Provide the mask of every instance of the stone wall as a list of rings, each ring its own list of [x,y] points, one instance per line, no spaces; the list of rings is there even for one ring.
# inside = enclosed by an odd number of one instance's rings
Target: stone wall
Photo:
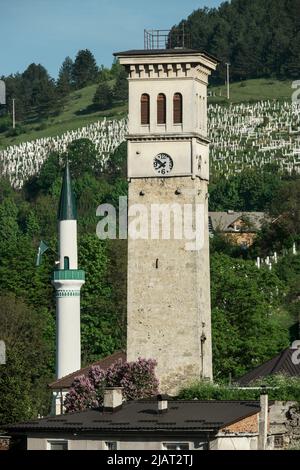
[[[157,373],[161,386],[161,391],[172,394],[177,392],[179,387],[201,377],[212,378],[210,294],[209,245],[208,239],[207,182],[197,178],[193,180],[189,177],[177,178],[149,178],[132,180],[129,185],[129,211],[132,204],[143,204],[151,214],[151,204],[178,204],[183,208],[185,204],[191,204],[194,210],[196,204],[202,205],[204,211],[202,231],[203,245],[199,251],[186,251],[186,239],[162,239],[142,239],[134,240],[129,237],[128,244],[128,318],[127,357],[129,361],[135,360],[139,357],[153,358],[158,361]],[[171,222],[171,234],[173,234],[173,223]],[[132,219],[129,215],[129,228]]]
[[[4,450],[8,450],[9,448],[9,446],[10,438],[4,436],[0,436],[0,451]]]
[[[270,431],[274,438],[274,448],[287,448],[291,447],[300,449],[300,404],[295,402],[286,402],[276,401],[270,410]]]

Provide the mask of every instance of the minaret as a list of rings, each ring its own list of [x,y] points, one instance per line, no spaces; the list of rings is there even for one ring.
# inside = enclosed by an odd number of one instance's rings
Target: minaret
[[[67,162],[65,169],[59,204],[58,217],[59,257],[59,269],[54,271],[52,282],[56,290],[56,374],[57,380],[81,368],[81,349],[80,326],[80,290],[85,281],[85,275],[84,271],[78,269],[77,242],[77,214],[74,194],[72,188],[69,166]]]
[[[129,190],[128,195],[128,227],[132,223],[133,209],[141,206],[151,218],[151,235],[137,237],[128,239],[128,269],[127,358],[130,362],[140,357],[157,359],[158,365],[157,370],[161,391],[175,394],[180,387],[196,379],[212,379],[211,317],[208,214],[209,140],[207,133],[207,93],[208,77],[216,68],[217,60],[202,50],[177,48],[161,50],[132,50],[115,54],[128,71],[129,93],[128,169]],[[176,228],[182,228],[185,222],[182,216],[187,207],[192,208],[193,214],[201,210],[201,225],[198,235],[203,238],[197,249],[188,249],[187,240],[174,236],[169,239],[158,236],[159,230],[163,233],[175,227],[175,210],[183,222]],[[158,211],[159,205],[162,217],[154,223],[152,215],[154,209]]]

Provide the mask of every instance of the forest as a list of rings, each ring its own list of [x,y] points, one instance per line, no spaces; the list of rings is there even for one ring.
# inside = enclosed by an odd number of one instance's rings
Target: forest
[[[173,27],[173,31],[184,28],[185,32],[190,34],[192,48],[202,49],[217,57],[221,62],[217,72],[212,78],[213,82],[223,83],[226,75],[225,68],[225,63],[231,63],[231,78],[234,82],[252,78],[271,77],[280,79],[289,78],[299,79],[300,73],[300,0],[234,0],[224,2],[217,8],[206,8],[195,10],[189,17]]]

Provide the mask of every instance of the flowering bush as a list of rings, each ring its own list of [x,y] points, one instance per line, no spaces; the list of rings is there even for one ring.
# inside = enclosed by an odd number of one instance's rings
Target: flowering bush
[[[155,360],[139,358],[136,362],[126,362],[118,361],[106,370],[101,369],[99,366],[93,366],[90,370],[87,376],[83,375],[75,378],[69,392],[66,396],[64,403],[66,412],[81,411],[90,408],[96,408],[102,405],[105,387],[114,387],[118,386],[123,388],[123,395],[126,400],[132,400],[136,399],[147,398],[157,394],[159,382],[155,375],[155,368],[157,364]]]

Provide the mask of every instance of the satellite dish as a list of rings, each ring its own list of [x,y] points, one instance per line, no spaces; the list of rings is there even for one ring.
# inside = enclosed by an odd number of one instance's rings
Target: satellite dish
[[[5,342],[2,340],[0,340],[0,365],[6,364],[6,349]]]

